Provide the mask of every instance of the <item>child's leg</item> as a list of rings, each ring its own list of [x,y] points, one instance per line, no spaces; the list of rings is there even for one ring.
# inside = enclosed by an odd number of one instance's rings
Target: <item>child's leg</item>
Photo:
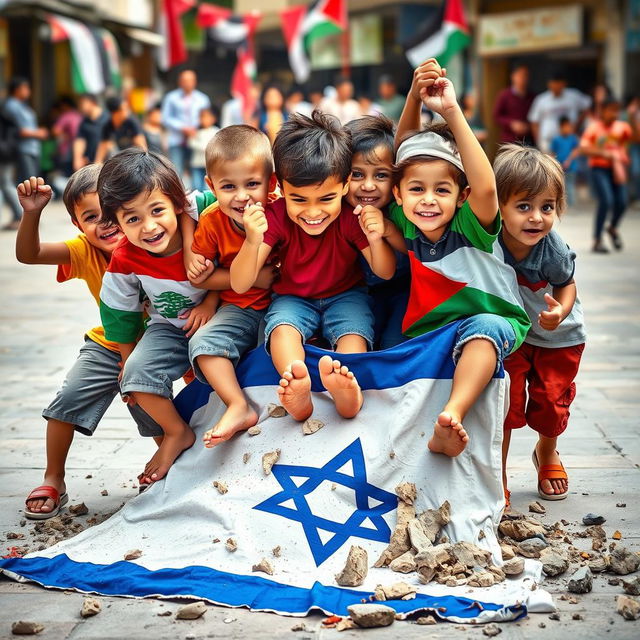
[[[510,323],[500,316],[489,314],[478,314],[462,321],[459,326],[457,343],[454,349],[454,359],[459,354],[452,384],[452,390],[448,401],[438,418],[434,427],[434,433],[428,444],[429,449],[436,453],[443,453],[452,457],[459,455],[465,448],[469,438],[462,423],[468,411],[479,397],[493,376],[499,362],[513,347],[515,340],[515,333]]]

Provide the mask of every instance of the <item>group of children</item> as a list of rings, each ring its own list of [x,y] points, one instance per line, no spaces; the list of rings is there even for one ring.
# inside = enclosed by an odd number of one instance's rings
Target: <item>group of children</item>
[[[455,368],[450,398],[438,416],[427,447],[433,452],[457,457],[472,436],[464,428],[465,416],[503,363],[511,377],[511,407],[504,427],[503,470],[507,503],[506,462],[511,430],[528,424],[540,434],[532,457],[538,471],[538,492],[547,500],[567,497],[568,478],[556,451],[556,439],[566,428],[577,370],[585,338],[573,276],[575,256],[551,227],[564,206],[563,170],[555,160],[533,149],[510,145],[496,158],[495,173],[458,105],[452,83],[433,58],[417,68],[395,138],[392,123],[382,116],[366,116],[342,127],[336,119],[316,111],[311,118],[295,114],[284,123],[272,146],[264,134],[246,125],[229,126],[215,134],[206,147],[206,183],[210,190],[187,195],[172,165],[161,156],[134,148],[121,152],[100,166],[87,166],[72,176],[63,198],[80,236],[66,243],[39,243],[38,222],[51,190],[34,177],[17,188],[25,213],[17,239],[17,256],[23,263],[58,264],[58,279],[84,278],[99,304],[103,326],[88,333],[81,354],[51,406],[47,410],[47,467],[43,484],[28,495],[26,516],[39,519],[53,516],[65,502],[64,464],[75,430],[91,434],[119,389],[142,433],[154,437],[159,447],[138,478],[142,487],[163,478],[179,454],[193,445],[196,437],[172,404],[172,383],[190,372],[214,389],[227,409],[203,438],[209,448],[256,424],[258,416],[239,386],[234,369],[244,353],[263,341],[280,376],[279,401],[294,420],[303,421],[313,414],[311,382],[303,345],[313,338],[335,353],[319,359],[319,376],[342,418],[356,417],[364,402],[356,374],[341,363],[340,354],[386,348],[456,321]],[[422,103],[445,121],[417,133]],[[443,283],[453,291],[441,296]]]

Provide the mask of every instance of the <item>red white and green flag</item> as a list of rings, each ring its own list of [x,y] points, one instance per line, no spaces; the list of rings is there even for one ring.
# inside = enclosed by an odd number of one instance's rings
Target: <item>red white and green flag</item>
[[[315,0],[311,4],[289,7],[281,11],[281,17],[283,33],[288,50],[289,60],[296,82],[303,83],[307,81],[310,75],[309,53],[312,42],[317,39],[345,31],[348,23],[346,0]]]
[[[196,0],[162,0],[159,13],[157,30],[164,38],[164,44],[157,49],[158,66],[162,71],[166,71],[172,67],[187,61],[187,54],[181,18],[183,14],[194,6]]]
[[[434,19],[428,21],[422,29],[405,44],[405,53],[412,66],[416,67],[429,58],[436,58],[441,65],[445,66],[454,55],[465,48],[470,43],[470,34],[464,11],[462,0],[445,0],[440,10]]]

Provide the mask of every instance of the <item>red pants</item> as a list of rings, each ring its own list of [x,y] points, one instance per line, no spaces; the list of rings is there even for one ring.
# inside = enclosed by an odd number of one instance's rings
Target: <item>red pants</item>
[[[515,429],[528,425],[540,434],[549,438],[557,437],[566,429],[570,413],[569,408],[575,396],[576,390],[574,379],[577,374],[584,344],[569,347],[555,348],[545,348],[525,343],[505,360],[504,365],[510,377],[510,407],[504,425],[504,429]]]

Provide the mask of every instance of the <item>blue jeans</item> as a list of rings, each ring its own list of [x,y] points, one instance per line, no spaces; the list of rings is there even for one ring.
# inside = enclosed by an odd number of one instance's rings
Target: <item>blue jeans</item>
[[[365,287],[357,287],[331,297],[320,299],[305,298],[292,295],[274,295],[265,319],[265,343],[268,349],[269,336],[275,328],[281,325],[293,326],[301,335],[304,342],[308,341],[318,330],[334,349],[339,339],[346,335],[358,335],[363,337],[371,349],[374,341],[374,319],[371,307],[371,300]]]
[[[567,204],[570,206],[574,205],[576,201],[576,184],[577,172],[573,171],[565,171],[565,188]]]
[[[177,145],[171,146],[168,149],[170,161],[174,164],[177,174],[184,182],[185,172],[190,178],[191,165],[190,167],[192,151],[189,147],[181,145]]]
[[[596,167],[592,167],[592,179],[598,203],[596,210],[594,230],[594,238],[598,243],[601,239],[608,213],[611,209],[612,213],[610,225],[613,229],[617,228],[624,214],[627,202],[626,184],[615,184],[613,177],[613,173],[611,169]]]
[[[630,145],[629,152],[631,164],[630,171],[630,178],[629,189],[631,198],[635,200],[640,200],[640,143],[635,143]]]
[[[7,205],[11,210],[13,221],[19,221],[22,216],[22,210],[17,196],[16,187],[16,181],[14,177],[14,165],[10,163],[2,163],[0,166],[0,191]],[[0,206],[2,203],[2,199],[0,196]]]
[[[500,368],[503,361],[513,350],[516,338],[515,332],[511,323],[501,316],[488,313],[483,313],[466,318],[458,325],[453,353],[453,361],[457,364],[465,344],[472,340],[481,338],[489,340],[496,349],[497,362],[496,371]]]

